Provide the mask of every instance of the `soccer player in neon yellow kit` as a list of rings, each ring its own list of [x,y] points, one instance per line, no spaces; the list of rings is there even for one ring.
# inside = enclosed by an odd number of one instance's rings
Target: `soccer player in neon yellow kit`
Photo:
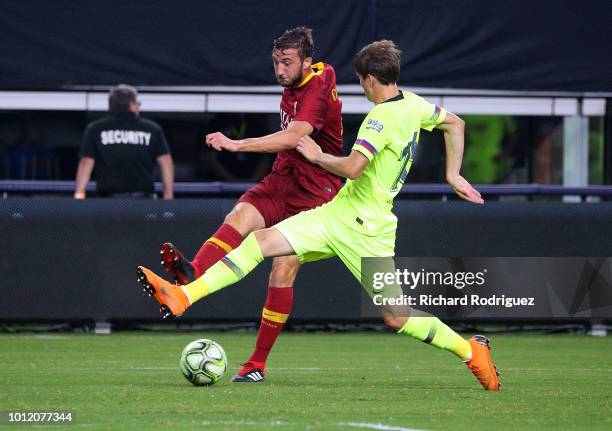
[[[297,150],[308,160],[333,173],[347,178],[346,183],[332,201],[314,209],[293,216],[270,228],[251,233],[242,244],[219,261],[195,281],[184,286],[173,285],[144,267],[138,267],[139,280],[147,291],[158,301],[165,316],[178,317],[194,302],[243,278],[267,257],[297,255],[302,263],[338,256],[357,279],[361,281],[361,257],[393,257],[397,219],[392,212],[393,199],[401,188],[411,164],[420,129],[431,130],[435,127],[443,131],[446,148],[446,180],[461,198],[477,204],[483,203],[481,196],[459,173],[463,154],[464,124],[460,118],[414,94],[400,91],[397,86],[400,69],[400,52],[392,41],[381,40],[364,47],[355,57],[355,69],[368,100],[375,104],[361,125],[356,141],[349,156],[339,157],[327,154],[308,136],[301,137]],[[383,309],[383,318],[386,324],[397,331],[451,352],[463,360],[486,390],[498,391],[500,386],[497,372],[490,354],[489,340],[482,335],[465,340],[437,318],[430,315],[413,315],[399,316],[390,309]]]

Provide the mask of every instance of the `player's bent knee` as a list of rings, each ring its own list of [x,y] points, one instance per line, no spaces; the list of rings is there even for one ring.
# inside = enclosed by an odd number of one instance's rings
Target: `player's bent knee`
[[[293,286],[300,265],[297,257],[291,257],[289,258],[275,259],[273,263],[272,270],[270,274],[269,283],[270,286],[281,287],[288,287]]]
[[[244,228],[241,224],[241,219],[233,211],[229,213],[225,216],[223,224],[228,224],[238,231],[242,234],[242,232]]]
[[[255,230],[265,228],[265,223],[263,218],[256,208],[250,205],[242,203],[238,203],[224,218],[224,223],[230,225],[244,236]]]
[[[244,217],[240,213],[240,212],[234,209],[229,213],[227,214],[224,220],[224,224],[229,224],[237,230],[239,231],[244,230],[247,228]]]

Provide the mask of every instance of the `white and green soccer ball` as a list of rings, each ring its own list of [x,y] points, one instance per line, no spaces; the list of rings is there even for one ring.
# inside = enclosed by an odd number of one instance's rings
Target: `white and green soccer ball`
[[[227,366],[227,357],[222,347],[217,343],[208,339],[198,339],[190,343],[183,349],[180,360],[180,369],[185,378],[194,385],[199,386],[211,385],[215,383],[225,374]]]

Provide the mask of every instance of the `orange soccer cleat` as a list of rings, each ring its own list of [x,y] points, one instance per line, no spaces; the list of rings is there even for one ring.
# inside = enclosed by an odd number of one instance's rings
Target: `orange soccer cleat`
[[[163,318],[175,318],[181,316],[190,305],[190,301],[181,286],[169,282],[158,276],[148,269],[141,266],[137,268],[138,281],[142,284],[144,293],[154,297],[160,305],[160,312]]]
[[[481,335],[476,335],[468,340],[472,348],[472,358],[466,363],[468,367],[484,388],[485,390],[492,391],[499,391],[500,389],[499,374],[493,362],[490,352],[490,343],[488,339]]]

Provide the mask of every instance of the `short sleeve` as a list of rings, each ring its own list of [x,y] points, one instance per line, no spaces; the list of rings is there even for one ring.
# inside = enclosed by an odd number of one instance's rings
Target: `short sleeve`
[[[162,128],[158,126],[154,133],[155,140],[154,145],[155,156],[157,157],[171,153],[164,133]]]
[[[83,137],[78,157],[80,158],[87,157],[91,158],[95,158],[95,131],[90,124],[86,129]]]
[[[421,123],[420,127],[426,130],[431,131],[435,127],[440,124],[445,120],[446,114],[446,110],[438,105],[427,102],[424,98],[420,98],[421,110]]]
[[[352,149],[361,153],[370,161],[381,151],[386,147],[388,139],[383,119],[379,112],[374,108],[365,118],[361,125],[355,142]]]
[[[297,112],[292,121],[303,121],[307,122],[317,131],[321,130],[325,123],[327,115],[328,101],[327,97],[331,97],[325,90],[324,86],[323,86],[318,83],[307,89],[297,106]]]

